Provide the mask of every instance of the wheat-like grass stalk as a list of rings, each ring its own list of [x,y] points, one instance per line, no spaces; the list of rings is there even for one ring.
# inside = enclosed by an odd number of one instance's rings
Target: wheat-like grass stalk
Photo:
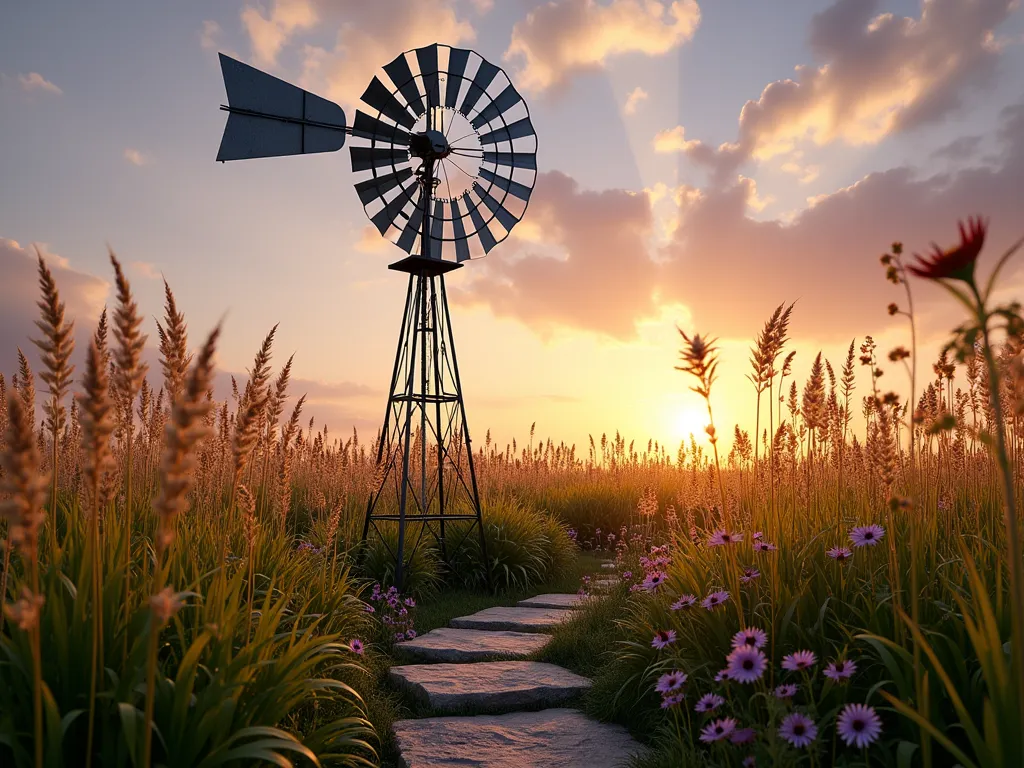
[[[160,356],[165,381],[164,388],[171,402],[175,400],[184,380],[190,360],[187,351],[187,327],[183,314],[178,310],[173,293],[165,279],[164,283],[165,297],[165,314],[164,325],[157,323]]]
[[[210,432],[204,419],[212,406],[206,395],[212,383],[213,361],[220,330],[219,324],[209,335],[194,361],[179,398],[172,404],[171,416],[165,431],[165,441],[159,469],[160,491],[152,507],[157,517],[156,556],[152,580],[151,603],[153,610],[149,629],[146,679],[145,726],[140,765],[151,766],[152,734],[157,641],[160,631],[174,609],[174,594],[165,589],[164,556],[173,541],[175,518],[188,509],[188,494],[193,485],[197,445]]]
[[[103,667],[101,656],[103,643],[102,632],[102,572],[99,525],[103,479],[113,465],[110,448],[110,438],[114,428],[106,367],[98,338],[93,338],[87,353],[85,374],[82,382],[83,392],[76,397],[79,404],[83,439],[84,472],[90,510],[88,526],[92,568],[93,644],[91,659],[86,766],[91,764],[95,721],[97,674]]]

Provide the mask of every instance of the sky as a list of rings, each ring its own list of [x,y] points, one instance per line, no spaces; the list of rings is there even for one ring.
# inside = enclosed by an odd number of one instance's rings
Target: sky
[[[385,267],[405,255],[371,227],[354,191],[348,152],[216,164],[226,102],[217,54],[227,54],[339,103],[351,120],[363,89],[378,69],[404,50],[436,42],[470,48],[504,69],[528,102],[538,137],[538,179],[526,215],[505,242],[447,278],[469,426],[478,444],[488,428],[499,445],[530,432],[578,446],[615,430],[645,446],[649,437],[672,446],[708,423],[704,406],[677,365],[681,329],[719,338],[722,366],[711,399],[719,432],[753,428],[755,397],[749,380],[749,347],[776,305],[796,301],[789,332],[800,386],[818,350],[839,370],[850,342],[873,334],[881,352],[910,341],[906,319],[886,312],[902,291],[886,283],[877,258],[897,239],[912,253],[957,241],[957,219],[983,213],[991,225],[981,271],[1024,232],[1024,17],[1015,0],[339,0],[285,0],[154,3],[106,0],[89,3],[38,1],[0,7],[0,372],[11,375],[19,344],[34,360],[35,244],[45,255],[76,325],[77,361],[104,305],[114,303],[108,245],[125,264],[154,346],[165,278],[188,322],[193,347],[223,317],[219,398],[230,373],[242,378],[266,332],[276,323],[275,364],[294,354],[292,394],[308,393],[307,412],[337,435],[352,429],[373,433],[382,420],[405,294],[405,277]],[[914,283],[922,380],[928,378],[934,356],[960,318],[957,307],[936,287]],[[1019,298],[1024,272],[1016,268],[1004,280],[1002,298]],[[886,388],[907,391],[903,370],[887,364]],[[858,396],[868,393],[867,370],[859,370]]]

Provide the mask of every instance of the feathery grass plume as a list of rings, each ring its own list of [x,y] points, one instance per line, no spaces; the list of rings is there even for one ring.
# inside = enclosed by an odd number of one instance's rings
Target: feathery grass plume
[[[109,398],[109,385],[106,368],[97,338],[93,338],[87,353],[85,374],[82,381],[83,392],[77,395],[76,400],[80,404],[83,441],[84,469],[89,505],[89,547],[92,566],[92,593],[93,627],[86,757],[86,766],[90,765],[92,760],[96,702],[97,671],[103,667],[100,657],[102,646],[102,573],[99,534],[99,520],[105,476],[113,465],[110,447],[110,438],[114,428],[111,412],[113,406]]]
[[[279,518],[284,529],[289,511],[292,491],[291,484],[291,453],[290,446],[292,439],[298,436],[299,430],[298,423],[306,397],[304,393],[298,400],[286,425],[283,429],[280,447],[280,459],[278,495]]]
[[[164,279],[165,299],[165,326],[157,322],[160,355],[165,381],[164,387],[168,394],[170,402],[174,402],[184,380],[190,360],[187,351],[187,328],[183,314],[178,311],[173,293]]]
[[[212,405],[206,396],[213,379],[213,359],[220,330],[219,323],[210,334],[199,352],[185,381],[183,390],[172,406],[170,419],[165,431],[165,441],[159,469],[160,491],[152,507],[157,517],[156,558],[153,573],[151,606],[153,611],[148,635],[145,711],[145,723],[152,723],[155,692],[156,654],[159,631],[168,617],[168,596],[173,594],[164,587],[164,555],[173,541],[175,517],[188,509],[187,496],[193,485],[197,445],[208,432],[205,418]],[[152,728],[145,727],[140,765],[151,765]]]
[[[35,379],[27,358],[19,346],[17,350],[19,365],[18,379],[16,389],[22,400],[27,410],[27,418],[34,435],[36,413],[35,408],[36,398]]]
[[[66,423],[66,410],[63,403],[69,389],[74,368],[68,360],[74,349],[73,322],[65,322],[65,305],[60,299],[56,283],[37,246],[36,249],[41,297],[37,303],[42,319],[34,322],[44,335],[42,339],[32,341],[40,351],[43,367],[40,379],[48,385],[49,400],[43,405],[47,425],[51,438],[51,484],[49,510],[51,519],[50,532],[50,545],[53,552],[57,552],[57,524],[56,519],[59,470],[59,437]]]
[[[240,402],[236,422],[232,448],[234,463],[234,485],[237,486],[241,480],[257,438],[257,430],[263,416],[269,397],[268,384],[270,371],[269,365],[273,340],[278,325],[275,325],[265,338],[254,360],[254,364]]]
[[[46,481],[40,474],[40,457],[33,436],[32,412],[19,394],[10,393],[7,402],[8,424],[5,449],[0,456],[0,465],[5,470],[0,482],[0,517],[7,520],[9,540],[18,550],[26,565],[28,584],[22,588],[23,599],[10,608],[4,605],[4,613],[29,633],[33,659],[33,707],[35,762],[36,767],[43,765],[42,663],[38,619],[43,600],[39,586],[38,535],[45,515],[43,508],[46,490]],[[6,592],[0,594],[0,601],[6,597]],[[26,380],[31,383],[30,373]]]
[[[273,387],[269,392],[265,417],[266,429],[263,440],[263,461],[260,479],[260,486],[263,490],[263,505],[261,509],[265,510],[269,495],[267,491],[270,460],[274,446],[275,432],[281,415],[283,411],[294,355],[292,355],[280,371]]]
[[[124,532],[125,540],[123,565],[124,569],[124,608],[129,611],[131,591],[132,534],[134,529],[132,474],[134,455],[132,449],[134,429],[134,402],[148,370],[148,365],[140,358],[148,337],[140,331],[142,320],[128,281],[113,250],[108,248],[110,261],[114,269],[118,304],[114,314],[113,332],[117,345],[113,357],[117,367],[111,380],[116,391],[115,404],[120,398],[127,416],[124,420],[125,436],[125,509]],[[127,633],[124,641],[123,654],[127,656]]]

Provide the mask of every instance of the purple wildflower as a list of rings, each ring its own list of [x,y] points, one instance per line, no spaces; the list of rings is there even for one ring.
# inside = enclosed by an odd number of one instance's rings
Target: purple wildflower
[[[661,676],[658,681],[655,687],[656,691],[663,694],[673,693],[684,686],[687,680],[687,675],[677,670],[674,670]]]
[[[885,533],[884,529],[880,526],[876,524],[861,526],[853,528],[850,533],[850,538],[855,547],[872,546],[876,545],[883,537]]]
[[[667,578],[665,573],[657,571],[647,575],[643,582],[643,588],[647,591],[652,592],[656,590],[665,580]]]
[[[852,550],[846,547],[834,546],[826,551],[827,556],[837,561],[842,562],[852,557]]]
[[[796,748],[808,747],[816,738],[818,731],[817,727],[811,719],[800,713],[792,712],[783,719],[779,731],[779,736]]]
[[[798,690],[798,687],[794,684],[785,684],[779,686],[775,689],[774,694],[777,699],[788,699],[794,697]]]
[[[873,708],[862,704],[849,704],[842,711],[837,719],[837,732],[847,746],[855,746],[859,748],[865,748],[878,739],[882,731],[882,727],[880,719]]]
[[[684,697],[683,693],[678,693],[664,696],[660,705],[662,709],[667,709],[678,705],[683,701]]]
[[[653,648],[660,650],[675,642],[677,634],[675,630],[670,629],[668,630],[660,630],[656,632],[651,644]]]
[[[706,743],[714,742],[729,737],[736,728],[737,721],[733,718],[722,718],[709,724],[701,731],[700,740]]]
[[[720,695],[708,693],[703,695],[694,706],[694,710],[699,713],[705,713],[713,711],[725,703],[725,699]]]
[[[730,533],[721,529],[714,531],[708,542],[708,546],[718,546],[735,543],[743,540],[743,533]]]
[[[777,546],[769,542],[763,541],[757,541],[753,543],[753,548],[755,552],[768,552],[777,550]]]
[[[781,665],[783,669],[791,671],[798,671],[808,669],[817,662],[817,657],[812,651],[802,650],[783,657]]]
[[[729,592],[725,591],[717,591],[709,594],[701,603],[702,607],[710,611],[722,604],[729,599]]]
[[[696,596],[689,594],[684,594],[670,606],[671,610],[676,611],[691,608],[698,602]]]
[[[757,648],[762,648],[767,642],[767,634],[762,630],[758,628],[746,628],[735,634],[732,639],[732,645],[734,649],[743,646],[747,646]]]
[[[845,660],[840,660],[829,664],[823,672],[825,676],[837,682],[850,678],[856,671],[856,666],[853,661]]]
[[[741,683],[751,683],[761,678],[767,666],[767,661],[763,653],[755,648],[747,646],[741,646],[734,649],[727,658],[727,669],[728,675],[731,679]]]
[[[352,639],[349,643],[349,650],[354,653],[361,656],[364,652],[364,645],[362,641],[358,639]]]
[[[741,577],[740,581],[744,583],[748,583],[757,579],[761,576],[760,571],[755,568],[745,568],[743,572],[744,575]]]

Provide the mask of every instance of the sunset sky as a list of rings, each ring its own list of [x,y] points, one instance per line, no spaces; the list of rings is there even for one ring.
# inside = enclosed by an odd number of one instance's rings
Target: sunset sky
[[[112,293],[107,243],[125,263],[154,344],[165,276],[188,321],[193,346],[225,315],[219,370],[243,376],[264,334],[277,322],[276,364],[295,351],[293,394],[309,393],[309,413],[335,433],[376,430],[383,416],[406,279],[385,266],[405,255],[370,227],[354,190],[348,152],[216,164],[226,102],[217,55],[219,50],[338,102],[352,119],[358,97],[376,70],[403,50],[435,42],[471,48],[506,71],[528,101],[539,139],[539,178],[526,216],[507,241],[447,279],[470,426],[478,445],[488,427],[499,442],[526,437],[534,421],[539,435],[580,445],[603,432],[671,444],[707,423],[701,403],[678,370],[679,328],[720,337],[723,363],[713,399],[719,430],[753,426],[754,392],[746,377],[751,341],[778,303],[797,301],[790,330],[800,385],[818,349],[839,369],[850,341],[874,334],[882,352],[909,341],[905,319],[888,317],[885,306],[903,295],[886,282],[877,258],[897,238],[912,252],[956,241],[956,219],[979,212],[992,218],[982,270],[1024,232],[1024,16],[1015,0],[377,0],[276,0],[205,3],[65,2],[37,0],[0,9],[0,370],[10,379],[19,343],[28,353],[37,297],[33,242],[43,248],[76,324],[80,349]],[[935,352],[961,318],[957,307],[936,287],[915,284],[921,341],[920,378],[928,379]],[[1020,296],[1024,275],[1020,260],[1004,285],[1006,297]],[[887,388],[905,389],[903,372],[887,363]],[[866,393],[867,372],[860,368],[858,396]]]

